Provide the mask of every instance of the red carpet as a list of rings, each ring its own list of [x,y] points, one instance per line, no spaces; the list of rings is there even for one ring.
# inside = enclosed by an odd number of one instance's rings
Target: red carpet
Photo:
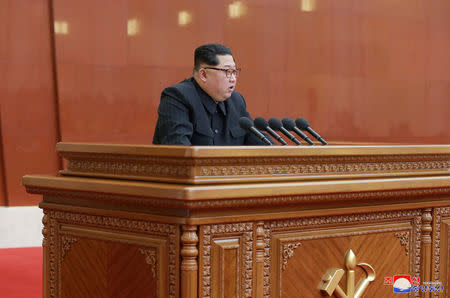
[[[14,248],[0,249],[0,297],[5,298],[35,298],[42,297],[42,247],[29,247],[27,248]]]

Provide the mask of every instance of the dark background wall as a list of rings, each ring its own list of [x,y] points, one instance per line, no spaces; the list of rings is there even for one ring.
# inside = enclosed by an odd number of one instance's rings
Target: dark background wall
[[[19,179],[26,173],[56,173],[60,166],[54,148],[57,141],[151,144],[160,92],[164,87],[178,82],[191,75],[193,50],[200,44],[212,42],[224,43],[232,49],[238,65],[243,69],[237,88],[246,98],[249,110],[253,117],[304,117],[329,141],[450,144],[450,121],[447,115],[450,110],[450,0],[277,0],[169,0],[0,0],[0,138],[0,205],[33,205],[38,198],[26,195]]]

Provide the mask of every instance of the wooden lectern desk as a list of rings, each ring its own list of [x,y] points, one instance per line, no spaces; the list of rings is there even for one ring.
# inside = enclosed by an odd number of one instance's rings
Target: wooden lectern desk
[[[26,175],[22,178],[28,192],[43,195],[40,206],[44,211],[43,223],[44,297],[317,297],[332,295],[339,297],[393,297],[394,280],[396,287],[405,290],[405,279],[400,282],[398,275],[409,275],[412,285],[420,284],[426,286],[409,296],[448,297],[450,221],[450,145],[338,146],[200,147],[88,144],[76,143],[57,143],[57,151],[66,161],[66,168],[57,176]]]

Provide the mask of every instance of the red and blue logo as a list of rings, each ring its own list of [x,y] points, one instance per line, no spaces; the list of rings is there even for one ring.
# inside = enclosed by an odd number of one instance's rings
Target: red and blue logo
[[[394,275],[393,286],[393,292],[396,293],[410,293],[411,291],[411,276],[409,275]]]
[[[430,292],[444,292],[444,288],[443,284],[439,281],[424,282],[420,283],[420,277],[412,277],[409,275],[395,275],[392,277],[384,277],[384,285],[393,285],[393,293],[414,293],[423,292],[421,293]]]

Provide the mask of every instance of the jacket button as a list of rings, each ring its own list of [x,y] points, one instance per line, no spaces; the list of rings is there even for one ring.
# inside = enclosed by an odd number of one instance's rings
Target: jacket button
[[[214,131],[217,135],[218,131],[216,128]]]

